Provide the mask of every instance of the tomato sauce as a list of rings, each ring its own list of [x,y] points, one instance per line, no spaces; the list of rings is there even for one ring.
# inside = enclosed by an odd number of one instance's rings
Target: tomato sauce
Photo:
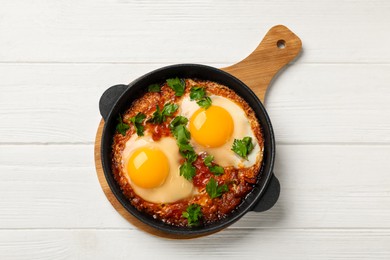
[[[161,92],[157,93],[147,93],[133,103],[123,116],[123,122],[127,123],[131,126],[125,137],[118,133],[114,135],[113,140],[112,163],[112,169],[115,179],[120,186],[124,194],[136,209],[144,212],[165,223],[177,226],[188,226],[188,221],[182,215],[189,205],[196,203],[201,206],[202,217],[200,223],[206,225],[224,218],[238,206],[252,189],[258,178],[261,163],[260,159],[253,167],[242,169],[236,169],[232,166],[223,168],[225,173],[219,176],[215,176],[204,163],[205,153],[200,153],[193,165],[196,169],[196,174],[191,180],[197,191],[192,197],[173,203],[166,203],[159,204],[146,201],[136,194],[124,176],[121,153],[125,146],[126,142],[135,132],[134,127],[129,123],[129,119],[134,116],[139,112],[144,113],[147,117],[146,121],[150,118],[156,109],[157,104],[161,111],[167,102],[180,104],[180,97],[176,97],[174,91],[164,83],[161,88]],[[203,86],[212,94],[226,97],[240,104],[251,122],[252,128],[257,138],[259,145],[264,145],[260,126],[255,116],[253,111],[246,102],[241,99],[238,95],[228,88],[219,84],[214,82],[191,79],[186,79],[186,87],[185,94],[188,94],[191,86]],[[169,119],[161,124],[147,123],[143,123],[145,130],[151,133],[153,140],[157,141],[164,137],[170,136],[173,137],[169,127],[169,122],[180,112],[178,111]],[[220,185],[227,184],[228,190],[219,197],[211,199],[207,193],[205,188],[211,177],[214,178]],[[184,159],[180,161],[183,163]]]

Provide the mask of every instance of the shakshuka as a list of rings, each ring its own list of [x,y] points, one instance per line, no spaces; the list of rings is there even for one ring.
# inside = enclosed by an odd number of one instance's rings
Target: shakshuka
[[[258,179],[262,162],[264,144],[261,127],[251,107],[239,96],[226,86],[211,81],[186,78],[171,78],[163,82],[144,87],[149,90],[133,102],[125,113],[118,115],[118,122],[113,140],[112,155],[112,167],[115,178],[124,194],[137,209],[171,225],[192,227],[200,225],[206,225],[224,218],[236,208],[253,188]]]

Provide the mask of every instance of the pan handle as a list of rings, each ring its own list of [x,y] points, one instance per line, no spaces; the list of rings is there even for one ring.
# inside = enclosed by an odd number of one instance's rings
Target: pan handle
[[[100,113],[104,120],[106,121],[107,118],[115,103],[128,87],[128,85],[118,84],[120,85],[115,85],[107,89],[102,95],[99,101],[99,107]]]
[[[228,67],[222,68],[222,70],[231,74],[239,79],[252,89],[262,102],[264,103],[265,94],[270,85],[271,81],[282,68],[297,57],[301,50],[302,46],[301,40],[293,32],[283,25],[278,25],[271,28],[257,47],[248,57],[237,63]]]
[[[266,211],[270,209],[274,206],[278,199],[280,194],[280,183],[278,179],[276,178],[274,174],[272,174],[271,179],[270,179],[268,184],[264,193],[258,202],[252,209],[252,211],[258,212],[262,212]]]

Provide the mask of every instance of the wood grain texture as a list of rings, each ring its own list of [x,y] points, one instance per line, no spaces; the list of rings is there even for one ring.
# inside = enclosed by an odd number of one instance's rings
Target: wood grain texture
[[[247,214],[230,228],[245,228],[249,230],[256,228],[284,229],[331,228],[351,229],[356,228],[371,229],[390,228],[390,176],[389,145],[277,145],[277,157],[275,167],[275,173],[281,182],[282,188],[279,200],[271,210],[260,214],[252,212]],[[113,208],[104,195],[97,179],[94,164],[94,145],[0,145],[0,235],[3,229],[44,229],[59,228],[64,229],[111,228],[138,229],[122,218]]]
[[[237,64],[221,69],[233,75],[245,83],[256,93],[260,100],[264,102],[266,91],[271,81],[279,70],[295,58],[301,50],[302,44],[299,38],[284,25],[278,25],[271,28],[264,37],[262,41],[256,49],[244,59]],[[104,120],[100,120],[95,140],[95,165],[98,178],[101,187],[107,198],[118,213],[124,217],[128,221],[143,230],[155,235],[172,238],[193,238],[196,236],[177,236],[162,232],[156,229],[149,227],[140,221],[136,220],[134,216],[128,212],[116,198],[106,180],[102,165],[101,156],[101,141],[104,124]]]
[[[126,0],[117,1],[95,0],[74,1],[48,0],[35,1],[17,0],[12,1],[2,0],[0,4],[0,62],[107,62],[190,63],[204,63],[215,62],[233,64],[239,61],[255,48],[269,28],[276,24],[286,24],[298,35],[302,35],[305,43],[305,49],[300,62],[321,63],[390,63],[390,54],[388,48],[390,41],[386,34],[390,29],[389,17],[390,2],[386,0],[367,1],[363,0],[337,1],[304,0],[297,3],[284,0],[267,1],[249,0],[239,1],[229,0],[221,1],[199,0],[140,1]]]
[[[271,28],[267,33],[262,41],[251,54],[241,61],[228,67],[223,68],[221,69],[233,75],[245,83],[249,87],[250,87],[263,103],[264,101],[266,92],[269,86],[271,81],[275,76],[283,67],[296,58],[296,56],[300,53],[302,46],[301,40],[292,32],[286,27],[282,25],[278,25]]]
[[[277,143],[390,143],[390,105],[388,101],[390,94],[390,65],[378,64],[359,64],[355,65],[341,64],[301,64],[299,59],[294,66],[290,66],[273,81],[266,98],[265,105],[273,124]],[[98,107],[98,100],[105,89],[114,84],[127,83],[152,70],[164,66],[163,64],[0,64],[1,87],[0,104],[0,143],[84,143],[93,144],[100,118]],[[228,64],[208,64],[222,68]],[[20,127],[21,122],[29,127]]]
[[[352,259],[356,260],[377,259],[386,260],[390,258],[390,250],[388,246],[390,242],[390,230],[336,230],[332,229],[324,230],[319,229],[279,230],[256,228],[251,230],[245,229],[228,229],[214,235],[193,240],[169,240],[151,236],[143,232],[135,230],[28,230],[2,231],[0,238],[0,254],[3,259],[27,259],[31,260],[71,259],[144,259],[246,259],[262,258],[279,260],[284,259],[300,260],[305,259],[316,259],[325,260],[334,259],[343,260]]]
[[[253,0],[233,1],[181,0],[95,0],[73,1],[49,0],[0,0],[0,260],[30,259],[222,259],[389,259],[390,197],[390,162],[388,158],[390,143],[390,51],[390,2],[386,0],[329,0],[276,1]],[[167,240],[151,236],[130,224],[115,211],[100,188],[94,166],[94,139],[100,118],[97,107],[100,95],[112,84],[126,83],[156,68],[175,63],[201,63],[221,68],[238,62],[256,48],[266,31],[275,24],[286,24],[304,41],[304,50],[297,61],[278,76],[267,93],[265,105],[272,120],[278,145],[275,170],[282,184],[281,197],[273,209],[263,214],[249,213],[231,227],[214,235],[190,241]]]

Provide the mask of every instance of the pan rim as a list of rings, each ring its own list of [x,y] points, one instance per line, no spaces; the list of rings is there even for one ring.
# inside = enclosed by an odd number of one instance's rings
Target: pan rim
[[[133,216],[145,224],[165,233],[182,236],[194,235],[197,236],[215,232],[220,230],[232,224],[238,220],[255,206],[264,193],[273,174],[273,170],[275,158],[275,139],[271,121],[265,108],[262,103],[252,90],[247,85],[237,78],[230,74],[220,69],[206,65],[189,63],[184,63],[165,66],[149,72],[139,77],[128,84],[126,89],[113,104],[108,115],[102,131],[101,150],[101,158],[104,175],[112,192],[121,205]],[[106,162],[104,155],[112,150],[107,148],[105,144],[106,138],[112,138],[112,136],[107,137],[108,128],[110,127],[110,122],[116,118],[117,113],[114,108],[117,108],[118,105],[131,89],[154,75],[177,69],[182,69],[186,70],[190,69],[209,71],[219,74],[222,77],[234,82],[236,86],[242,87],[248,97],[239,96],[245,100],[253,109],[260,124],[263,130],[267,127],[269,134],[267,148],[271,149],[267,155],[268,157],[267,172],[263,172],[264,168],[265,160],[263,160],[263,165],[260,170],[260,178],[263,183],[257,191],[251,191],[252,197],[248,205],[241,206],[242,210],[236,214],[231,213],[225,218],[211,225],[207,225],[195,228],[188,228],[178,227],[166,224],[160,221],[152,221],[146,218],[144,214],[133,206],[128,199],[124,200],[124,196],[121,190],[114,186],[116,182],[113,176],[111,168],[111,163]],[[252,106],[253,101],[257,104],[262,116],[264,117],[265,123],[260,120],[259,115],[259,111]],[[247,196],[241,204],[248,202]],[[247,101],[250,97],[251,101]],[[259,179],[256,184],[261,181]],[[227,87],[231,88],[229,85]]]

